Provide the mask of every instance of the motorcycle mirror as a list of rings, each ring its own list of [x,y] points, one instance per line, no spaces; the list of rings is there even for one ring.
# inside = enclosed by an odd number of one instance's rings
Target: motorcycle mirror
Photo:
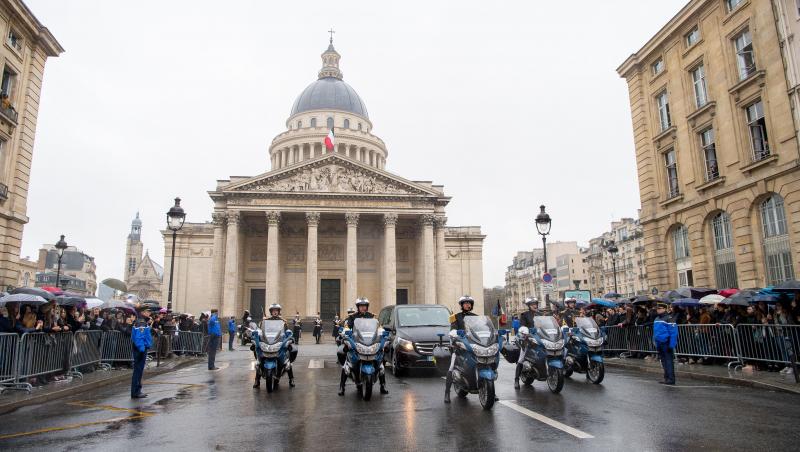
[[[286,338],[290,338],[293,334],[291,331],[287,330],[286,329],[285,333],[284,333]]]
[[[339,333],[342,333],[344,328],[343,327],[339,327],[338,330]]]
[[[384,338],[388,338],[390,334],[390,331],[388,330],[384,330],[383,332],[383,336]]]
[[[463,329],[459,329],[458,331],[457,329],[457,335],[462,337],[465,336],[465,331]]]
[[[353,334],[352,330],[347,330],[345,333],[345,334],[347,337],[351,337]]]
[[[497,331],[500,336],[504,336],[508,335],[508,330],[504,329],[501,329]]]

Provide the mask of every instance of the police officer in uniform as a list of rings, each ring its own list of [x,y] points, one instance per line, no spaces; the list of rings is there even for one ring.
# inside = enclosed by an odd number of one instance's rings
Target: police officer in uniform
[[[354,323],[357,318],[361,318],[370,319],[376,317],[372,313],[368,311],[370,301],[366,298],[358,298],[355,303],[356,311],[348,316],[346,323],[347,326],[351,331],[354,327]],[[386,378],[383,364],[382,362],[379,374],[380,390],[380,394],[388,394],[388,390],[386,388]],[[342,370],[340,384],[340,390],[337,395],[343,396],[344,394],[345,385],[348,375],[343,366]],[[344,353],[347,353],[347,344],[345,341]]]
[[[284,331],[288,330],[288,326],[286,320],[282,318],[281,313],[282,308],[280,304],[274,303],[269,306],[268,311],[270,315],[264,320],[279,320],[283,322],[283,329]],[[287,374],[289,378],[289,387],[295,387],[293,374],[293,370],[291,367],[287,370]],[[256,376],[256,380],[252,388],[259,388],[261,379],[260,375],[257,371]],[[288,346],[290,354],[294,348],[294,345],[290,343]],[[254,343],[253,347],[256,345]]]
[[[451,330],[450,334],[451,342],[456,330],[465,330],[464,316],[477,316],[472,311],[474,304],[474,299],[467,294],[459,299],[459,304],[461,308],[461,312],[450,315]],[[444,402],[446,403],[450,403],[450,391],[452,384],[452,373],[456,360],[455,352],[451,357],[450,367],[447,373]]]
[[[658,303],[656,309],[657,315],[653,325],[653,337],[664,372],[664,379],[658,383],[669,385],[675,385],[674,362],[674,350],[677,345],[678,335],[678,329],[673,318],[667,311],[667,304],[663,303]]]
[[[141,392],[142,386],[141,382],[146,362],[147,350],[152,346],[152,342],[150,312],[148,307],[140,306],[138,309],[139,314],[132,327],[131,332],[133,363],[133,369],[131,387],[131,398],[138,399],[147,397],[147,395]]]
[[[537,310],[538,308],[538,301],[531,298],[526,298],[525,303],[528,308],[528,310],[520,316],[520,327],[524,326],[531,330],[534,326],[534,319],[538,314]],[[524,344],[520,344],[520,354],[517,362],[514,380],[514,389],[520,389],[519,380],[523,366],[523,363],[525,355]]]
[[[565,301],[566,308],[563,311],[561,317],[565,325],[571,328],[575,326],[574,318],[578,316],[578,312],[575,308],[576,302],[576,298],[567,298]]]

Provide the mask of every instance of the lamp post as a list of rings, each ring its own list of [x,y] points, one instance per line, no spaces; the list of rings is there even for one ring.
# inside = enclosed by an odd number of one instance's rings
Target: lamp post
[[[65,235],[61,235],[59,241],[54,245],[57,251],[58,257],[57,269],[56,282],[56,288],[60,288],[60,273],[63,254],[65,250],[68,246],[64,239],[65,239]]]
[[[547,261],[546,236],[549,235],[551,227],[551,218],[545,211],[545,205],[540,205],[540,211],[535,220],[538,233],[542,236],[544,259],[545,274],[549,272]],[[548,309],[550,308],[550,302],[549,291],[545,295],[545,302]]]
[[[614,284],[614,293],[619,294],[617,286],[617,273],[616,269],[615,256],[618,251],[618,248],[613,240],[608,243],[606,250],[611,254],[612,260],[612,264]]]
[[[183,208],[180,205],[180,197],[175,197],[175,205],[171,207],[167,213],[167,226],[172,232],[172,248],[170,270],[170,278],[168,292],[167,310],[172,311],[172,292],[173,284],[174,266],[175,250],[177,233],[182,227],[184,223],[186,215]]]

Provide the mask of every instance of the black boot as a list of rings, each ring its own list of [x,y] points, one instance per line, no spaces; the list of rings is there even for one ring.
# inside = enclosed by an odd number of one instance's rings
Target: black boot
[[[345,388],[345,384],[347,379],[347,375],[343,369],[341,373],[340,388],[340,389],[338,393],[339,397],[344,395]]]
[[[387,389],[386,388],[386,381],[385,374],[379,374],[380,389],[380,393],[385,395],[389,393]]]
[[[287,372],[289,379],[289,386],[293,388],[295,387],[293,373],[293,371],[290,367]]]
[[[447,374],[444,401],[446,403],[450,403],[450,391],[452,384],[452,374],[453,373],[449,372]]]
[[[518,363],[516,366],[514,381],[514,389],[519,390],[520,386],[519,381],[521,372],[523,367],[521,363]]]
[[[260,383],[261,377],[259,373],[256,373],[255,380],[253,387],[254,388],[260,388]]]

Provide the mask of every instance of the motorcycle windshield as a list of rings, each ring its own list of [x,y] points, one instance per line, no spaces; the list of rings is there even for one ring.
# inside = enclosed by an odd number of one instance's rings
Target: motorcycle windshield
[[[282,340],[284,322],[280,320],[264,320],[262,324],[262,340],[270,345],[274,344]]]
[[[379,338],[378,333],[379,323],[377,319],[373,318],[359,318],[355,319],[353,331],[354,339],[359,343],[367,346],[372,345],[377,342]]]
[[[582,335],[588,338],[593,339],[598,339],[600,336],[600,331],[596,323],[593,318],[587,317],[578,317],[574,319],[576,326],[580,331]]]
[[[497,337],[496,330],[488,316],[464,316],[465,329],[466,327],[465,334],[470,341],[480,345],[486,347],[497,341]]]
[[[534,319],[534,326],[538,335],[543,338],[553,342],[558,341],[561,337],[561,331],[554,317],[550,316],[536,316]]]

